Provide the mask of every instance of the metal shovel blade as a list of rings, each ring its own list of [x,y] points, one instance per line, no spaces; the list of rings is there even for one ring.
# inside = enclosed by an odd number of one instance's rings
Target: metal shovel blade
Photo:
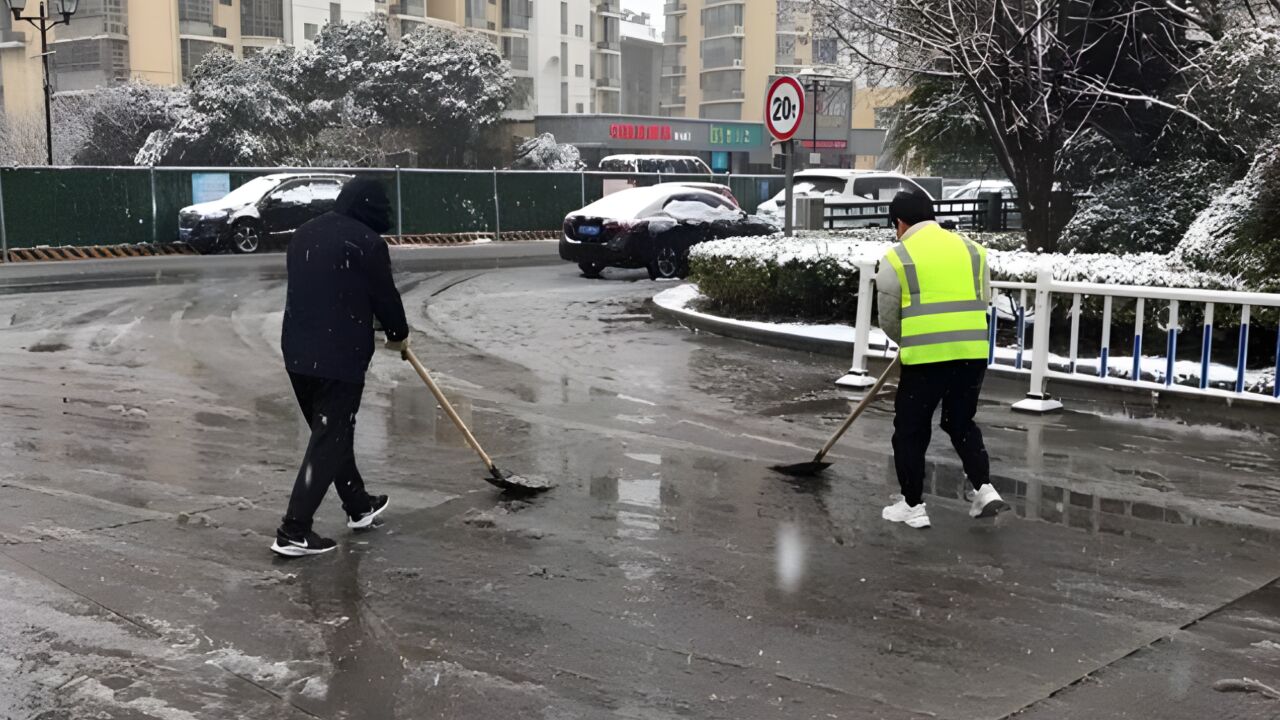
[[[554,486],[550,482],[542,478],[532,478],[519,475],[493,467],[485,478],[486,481],[508,493],[521,494],[536,494],[549,490]]]
[[[788,465],[776,465],[771,467],[771,469],[782,474],[795,477],[812,477],[818,475],[833,464],[832,463],[820,461],[810,461]]]

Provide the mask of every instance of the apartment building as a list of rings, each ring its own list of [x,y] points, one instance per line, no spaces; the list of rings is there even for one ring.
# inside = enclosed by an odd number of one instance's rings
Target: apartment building
[[[671,0],[665,4],[666,19],[662,87],[661,114],[667,116],[711,119],[756,120],[761,111],[770,76],[795,73],[808,66],[835,62],[835,43],[814,33],[807,0]]]
[[[625,11],[621,25],[622,45],[622,114],[637,116],[657,116],[659,111],[659,79],[662,73],[663,44],[661,30],[655,26],[649,14]]]

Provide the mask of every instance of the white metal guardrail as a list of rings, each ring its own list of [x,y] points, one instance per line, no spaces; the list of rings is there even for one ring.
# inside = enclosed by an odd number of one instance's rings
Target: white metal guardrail
[[[994,295],[989,313],[989,367],[996,372],[1029,375],[1029,395],[1013,407],[1027,412],[1050,412],[1063,406],[1046,392],[1049,380],[1240,400],[1280,406],[1280,327],[1273,359],[1276,376],[1269,391],[1250,390],[1248,360],[1252,314],[1256,308],[1280,308],[1280,294],[1271,294],[1054,281],[1050,271],[1040,270],[1036,282],[992,282]],[[855,340],[852,367],[836,384],[862,389],[873,384],[866,362],[870,348],[875,262],[859,262],[859,292],[855,318]],[[1240,320],[1234,359],[1235,376],[1230,388],[1211,387],[1214,321],[1223,307],[1235,309]],[[1180,318],[1187,304],[1204,307],[1198,377],[1193,384],[1180,384],[1176,370],[1179,337],[1184,331]],[[1116,299],[1133,300],[1135,315],[1131,366],[1112,372],[1112,322]],[[1082,359],[1079,354],[1082,309],[1085,299],[1101,299],[1103,304],[1099,357]],[[1145,320],[1149,306],[1164,317],[1164,354],[1145,358],[1163,363],[1163,371],[1144,380],[1143,359]],[[1068,353],[1064,359],[1053,355],[1049,349],[1054,295],[1070,299]],[[1013,323],[1015,342],[1012,347],[1002,347],[996,342],[1002,321]],[[1028,293],[1035,294],[1031,318],[1026,312]],[[1026,344],[1027,324],[1034,326],[1031,345]]]

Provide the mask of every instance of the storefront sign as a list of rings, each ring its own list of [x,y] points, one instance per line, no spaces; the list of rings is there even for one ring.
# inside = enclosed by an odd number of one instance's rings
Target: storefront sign
[[[717,147],[734,147],[749,148],[754,147],[761,143],[763,134],[758,126],[736,125],[713,125],[710,129],[710,145]]]
[[[688,132],[676,132],[670,125],[662,124],[647,124],[614,123],[610,125],[609,133],[610,139],[621,140],[676,142],[688,143],[692,141],[692,134]]]
[[[844,140],[820,140],[815,141],[811,140],[802,140],[803,147],[807,149],[828,150],[843,150],[848,148],[848,141]]]

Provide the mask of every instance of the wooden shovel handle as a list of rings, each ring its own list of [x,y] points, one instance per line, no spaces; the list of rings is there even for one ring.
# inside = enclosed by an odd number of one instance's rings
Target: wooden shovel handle
[[[893,360],[858,404],[837,431],[827,442],[816,456],[814,461],[821,461],[830,450],[839,440],[863,412],[878,398],[880,391],[887,381],[893,370],[897,368],[900,363],[899,357],[895,356]]]
[[[410,348],[402,351],[404,359],[410,363],[426,384],[436,400],[445,411],[462,434],[469,445],[480,457],[491,472],[496,466],[455,410],[423,365]]]

